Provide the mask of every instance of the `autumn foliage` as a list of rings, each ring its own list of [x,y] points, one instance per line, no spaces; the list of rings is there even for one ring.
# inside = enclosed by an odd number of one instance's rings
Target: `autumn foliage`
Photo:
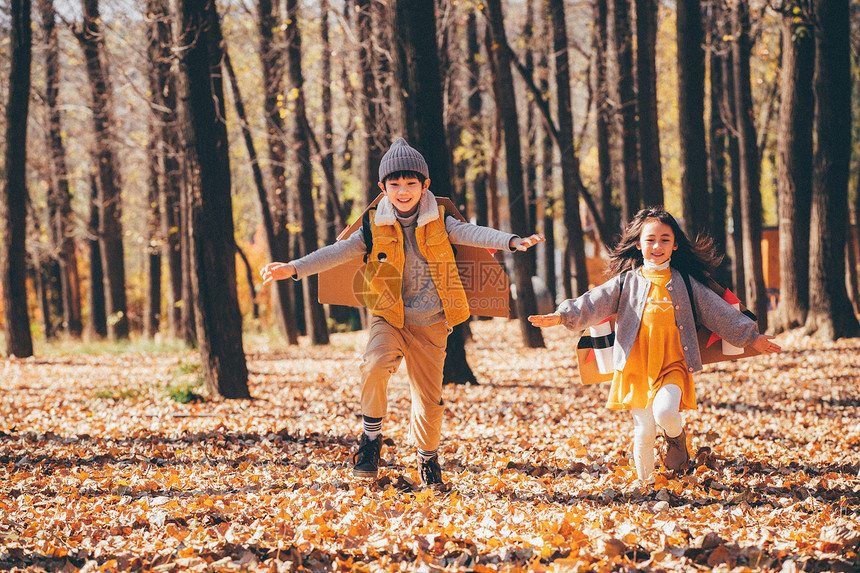
[[[377,481],[352,478],[346,458],[355,450],[358,431],[359,363],[365,333],[337,334],[329,347],[247,345],[252,400],[175,402],[168,389],[194,381],[196,353],[52,356],[1,362],[4,384],[0,413],[0,568],[20,570],[149,571],[542,571],[687,570],[852,571],[860,569],[860,481],[860,405],[858,340],[820,343],[791,332],[778,338],[787,350],[780,354],[712,365],[697,377],[699,409],[687,415],[687,430],[698,467],[683,475],[660,473],[653,486],[636,484],[630,453],[632,423],[628,414],[604,409],[606,386],[580,387],[573,354],[574,338],[561,328],[545,330],[548,349],[528,350],[522,347],[513,321],[474,322],[469,357],[482,386],[447,387],[441,455],[449,492],[420,489],[412,449],[405,443],[410,401],[403,369],[392,379],[383,468]]]

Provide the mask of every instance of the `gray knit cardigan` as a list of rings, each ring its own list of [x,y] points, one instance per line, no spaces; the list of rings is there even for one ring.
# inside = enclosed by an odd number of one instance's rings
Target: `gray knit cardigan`
[[[563,301],[556,310],[561,317],[562,325],[571,330],[581,330],[616,314],[615,339],[613,347],[613,363],[615,370],[623,370],[637,336],[651,283],[639,269],[621,274],[577,298]],[[712,290],[690,276],[691,286],[699,323],[735,346],[746,347],[752,344],[759,336],[756,323],[724,300]],[[693,372],[702,370],[702,362],[696,335],[696,328],[688,294],[681,271],[671,267],[672,276],[667,286],[674,308],[676,324],[679,330],[681,344],[688,371]]]

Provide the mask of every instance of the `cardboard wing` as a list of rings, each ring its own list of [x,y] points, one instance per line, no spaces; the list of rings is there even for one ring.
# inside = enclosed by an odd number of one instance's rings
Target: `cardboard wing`
[[[586,330],[581,336],[577,344],[576,352],[581,382],[584,386],[609,381],[613,378],[613,373],[604,374],[599,371],[594,340]],[[707,364],[753,356],[760,354],[752,347],[747,347],[738,353],[725,353],[722,339],[703,326],[697,324],[697,337],[702,363]],[[743,313],[756,322],[756,316],[744,306],[740,302],[732,292],[710,279],[707,286],[719,295],[727,302],[734,305]],[[614,315],[611,322],[614,332]]]
[[[509,280],[505,270],[487,249],[463,245],[455,245],[457,267],[469,304],[471,315],[509,318]],[[366,306],[360,295],[365,266],[361,256],[353,260],[319,274],[319,290],[318,299],[320,303],[350,306]],[[437,203],[445,207],[445,213],[462,221],[466,221],[449,198],[436,197]],[[339,235],[338,240],[342,240],[350,236],[361,227],[363,215]],[[367,208],[365,212],[375,207],[384,195],[380,194]]]

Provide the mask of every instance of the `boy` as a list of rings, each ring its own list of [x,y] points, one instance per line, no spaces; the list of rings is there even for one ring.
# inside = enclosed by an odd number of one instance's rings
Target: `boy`
[[[361,365],[363,431],[357,453],[352,456],[354,477],[377,477],[382,442],[381,425],[387,410],[387,385],[402,359],[406,360],[412,398],[410,441],[417,445],[419,471],[424,485],[444,486],[437,454],[443,413],[442,386],[447,337],[453,327],[469,318],[468,302],[457,272],[451,243],[489,248],[524,251],[545,239],[538,235],[523,238],[489,228],[465,223],[443,213],[429,189],[429,169],[422,155],[399,137],[382,158],[379,169],[379,186],[384,196],[370,217],[372,244],[365,275],[364,298],[371,315],[368,341]],[[347,238],[288,263],[268,263],[260,272],[264,284],[292,277],[298,280],[355,259],[367,252],[363,232],[355,232]]]

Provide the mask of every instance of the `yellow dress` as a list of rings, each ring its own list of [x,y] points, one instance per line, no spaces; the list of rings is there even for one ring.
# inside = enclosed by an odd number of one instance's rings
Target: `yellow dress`
[[[652,271],[641,269],[643,276],[652,282],[642,318],[640,328],[623,371],[615,371],[606,406],[611,409],[647,408],[653,400],[655,394],[664,384],[677,384],[682,390],[680,410],[696,409],[696,399],[692,376],[688,371],[682,349],[678,328],[675,322],[675,314],[667,284],[671,278],[671,269]]]

